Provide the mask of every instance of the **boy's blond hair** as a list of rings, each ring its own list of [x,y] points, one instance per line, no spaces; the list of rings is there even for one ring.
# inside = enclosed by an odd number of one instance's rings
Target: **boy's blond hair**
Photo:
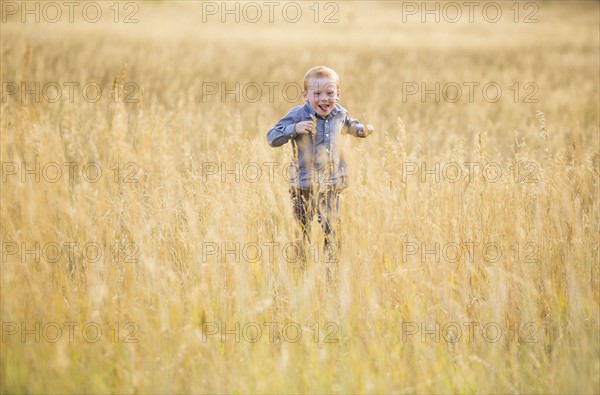
[[[308,89],[309,79],[314,78],[329,78],[333,79],[336,83],[336,88],[340,89],[339,88],[339,77],[336,72],[332,69],[328,67],[324,66],[315,66],[307,71],[304,77],[304,90],[307,91]]]

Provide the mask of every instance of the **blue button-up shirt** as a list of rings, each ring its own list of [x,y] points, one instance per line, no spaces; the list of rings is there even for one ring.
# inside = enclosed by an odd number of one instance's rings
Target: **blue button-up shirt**
[[[337,103],[326,118],[317,115],[308,103],[292,108],[267,134],[267,140],[270,146],[277,147],[291,141],[293,152],[293,159],[288,169],[290,185],[303,189],[307,189],[317,186],[330,186],[340,189],[346,188],[346,167],[338,140],[342,134],[350,134],[357,137],[364,126],[357,120],[348,117],[345,109]],[[296,134],[295,129],[296,124],[303,121],[311,121],[313,116],[316,116],[316,127],[311,134]]]

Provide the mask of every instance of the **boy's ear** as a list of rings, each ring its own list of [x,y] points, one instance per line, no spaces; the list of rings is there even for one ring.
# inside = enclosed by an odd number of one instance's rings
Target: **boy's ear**
[[[308,94],[306,90],[303,89],[302,92],[302,97],[305,102],[309,99],[307,99],[307,94]]]

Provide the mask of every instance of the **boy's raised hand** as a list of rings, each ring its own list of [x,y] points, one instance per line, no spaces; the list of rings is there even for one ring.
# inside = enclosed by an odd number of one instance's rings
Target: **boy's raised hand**
[[[365,138],[374,133],[374,127],[370,125],[366,125],[357,133],[359,137]]]
[[[295,127],[295,130],[297,134],[311,134],[315,126],[316,118],[313,118],[313,120],[307,121],[298,122]]]

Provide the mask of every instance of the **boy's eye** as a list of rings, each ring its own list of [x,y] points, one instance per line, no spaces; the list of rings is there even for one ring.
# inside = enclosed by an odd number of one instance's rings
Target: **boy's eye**
[[[330,92],[314,92],[314,95],[317,96],[321,96],[322,93],[326,95],[324,96],[330,97],[334,97],[336,93],[337,92],[334,91]]]

